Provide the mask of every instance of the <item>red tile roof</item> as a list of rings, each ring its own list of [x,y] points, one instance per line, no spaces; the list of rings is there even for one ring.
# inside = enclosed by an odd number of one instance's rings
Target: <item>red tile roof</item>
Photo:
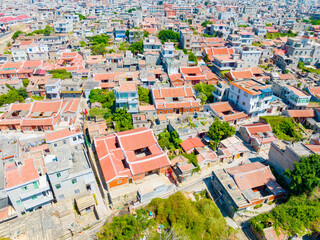
[[[242,190],[253,189],[253,188],[260,187],[272,182],[275,182],[276,180],[271,171],[269,167],[262,164],[258,162],[253,162],[255,163],[251,163],[231,168],[226,169],[227,172],[232,176],[241,191]]]
[[[122,177],[126,177],[143,173],[165,167],[171,165],[166,155],[159,146],[153,134],[152,130],[143,127],[106,136],[97,138],[94,139],[95,146],[105,180],[109,182],[116,178]],[[137,155],[134,151],[146,148],[147,147],[150,154],[142,155]]]
[[[308,110],[310,109],[305,109],[301,110],[287,110],[289,117],[296,118],[302,118],[315,117],[314,110],[312,109]]]
[[[6,188],[8,188],[19,185],[38,178],[39,176],[36,169],[32,158],[29,158],[24,160],[24,165],[20,166],[21,165],[15,165],[15,163],[11,163],[6,165],[5,173],[6,183]]]
[[[46,139],[47,143],[48,143],[72,136],[82,134],[82,132],[79,126],[77,126],[72,130],[69,128],[63,130],[57,131],[50,133],[46,134]]]
[[[199,138],[188,138],[188,139],[184,141],[180,144],[184,151],[187,152],[197,147],[203,147],[205,146],[201,141]]]

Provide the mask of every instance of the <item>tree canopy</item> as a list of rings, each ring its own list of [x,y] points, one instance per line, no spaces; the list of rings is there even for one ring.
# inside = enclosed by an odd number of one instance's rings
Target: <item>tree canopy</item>
[[[23,86],[26,87],[29,85],[30,80],[28,79],[24,79],[22,80],[23,82]]]
[[[146,104],[150,103],[150,97],[149,99],[150,94],[150,90],[149,89],[138,86],[138,90],[139,100],[140,103],[148,103]]]
[[[227,239],[233,231],[227,224],[219,209],[212,200],[206,199],[201,199],[195,202],[188,199],[180,192],[178,192],[166,199],[154,198],[147,207],[148,210],[154,212],[156,223],[164,225],[164,229],[172,229],[179,232],[183,239],[197,240],[200,239],[207,240],[218,239]]]
[[[125,240],[138,239],[143,236],[146,229],[155,225],[155,221],[153,219],[149,219],[146,209],[141,208],[136,211],[136,216],[131,215],[123,215],[119,217],[114,217],[112,223],[106,223],[101,229],[97,236],[99,240]]]
[[[98,102],[102,104],[102,108],[108,108],[112,110],[114,110],[114,106],[115,100],[114,91],[110,91],[102,89],[93,89],[90,91],[89,98],[91,103],[93,103]]]
[[[208,20],[207,20],[201,23],[202,28],[203,27],[207,27],[205,26],[212,24],[212,22]]]
[[[276,116],[264,116],[259,118],[261,119],[268,123],[271,127],[278,139],[289,141],[298,141],[302,139],[302,135],[301,131],[295,124],[293,118]]]
[[[26,34],[26,33],[20,30],[16,31],[12,36],[12,40],[16,40],[20,34]]]
[[[158,142],[161,148],[166,148],[171,151],[173,151],[179,148],[182,141],[179,137],[178,133],[176,131],[172,131],[171,133],[166,130],[165,131],[160,133],[158,136]]]
[[[97,35],[87,38],[90,40],[91,50],[92,55],[103,55],[107,52],[106,47],[109,46],[110,37],[108,35],[104,34],[99,34],[101,35]]]
[[[285,175],[290,179],[290,187],[294,194],[299,194],[306,193],[310,194],[316,187],[320,187],[320,155],[312,155],[305,157],[301,157],[301,161],[299,162],[295,162],[294,165],[294,169],[291,171],[290,169],[286,169]]]
[[[133,129],[132,118],[130,113],[128,113],[126,108],[117,108],[113,114],[112,117],[112,119],[115,123],[115,130],[118,131],[124,131]]]
[[[194,86],[194,89],[200,93],[204,97],[201,97],[201,102],[202,104],[207,103],[211,103],[213,102],[213,98],[212,91],[213,93],[215,89],[213,85],[204,83],[199,83]]]
[[[0,95],[0,106],[2,106],[4,104],[8,104],[13,103],[17,101],[21,102],[25,102],[24,101],[28,96],[27,92],[26,92],[25,88],[15,89],[12,87],[8,85],[6,85],[9,90],[6,94],[4,94]]]
[[[86,16],[83,15],[79,13],[74,13],[79,16],[79,20],[81,20],[79,21],[87,19]]]
[[[220,121],[220,119],[216,117],[214,120],[214,121],[210,127],[208,132],[207,133],[208,137],[212,140],[211,145],[214,151],[220,141],[225,139],[229,137],[234,135],[236,132],[235,128],[229,124],[230,123],[224,121]]]
[[[140,52],[138,53],[143,53],[143,41],[141,40],[136,42],[135,42],[130,45],[129,50],[133,52],[133,53]]]
[[[161,30],[158,35],[158,37],[162,42],[163,43],[168,41],[169,40],[176,42],[179,40],[180,36],[180,34],[171,30]]]
[[[71,72],[69,72],[65,69],[53,69],[55,70],[50,70],[49,73],[53,75],[52,78],[58,78],[62,80],[72,78],[72,76]]]
[[[190,51],[187,53],[189,57],[188,60],[194,62],[196,66],[197,64],[198,66],[198,61],[196,56],[195,55],[192,51]]]
[[[310,199],[305,196],[301,196],[297,197],[291,197],[289,201],[274,208],[270,212],[261,214],[250,219],[250,223],[255,230],[263,234],[263,229],[269,227],[269,224],[272,223],[275,230],[280,234],[281,231],[289,236],[300,235],[305,235],[307,231],[316,232],[320,232],[320,201]]]

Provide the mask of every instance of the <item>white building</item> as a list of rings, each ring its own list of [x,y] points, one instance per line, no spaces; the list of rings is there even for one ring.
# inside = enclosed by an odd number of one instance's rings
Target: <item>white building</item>
[[[242,80],[244,81],[230,82],[231,85],[229,91],[228,100],[234,104],[238,109],[243,111],[247,114],[253,117],[259,116],[261,114],[265,113],[270,107],[270,101],[272,98],[273,92],[268,86],[261,83],[255,80]]]

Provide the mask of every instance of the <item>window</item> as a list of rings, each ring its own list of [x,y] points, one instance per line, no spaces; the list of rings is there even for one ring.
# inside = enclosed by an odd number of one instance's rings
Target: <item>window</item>
[[[79,194],[81,192],[79,191],[81,190],[77,189],[73,191],[76,193],[74,194]]]
[[[61,173],[58,173],[56,174],[57,178],[61,177]]]
[[[66,140],[63,140],[63,144],[66,144]]]
[[[75,137],[73,137],[73,141],[76,141],[78,139]]]
[[[54,147],[57,147],[57,143],[56,144],[55,142]]]
[[[38,198],[36,197],[38,196],[34,195],[31,197],[33,201],[34,200]]]
[[[38,189],[39,187],[37,182],[33,182],[33,185],[35,189]]]
[[[26,186],[24,187],[22,187],[23,192],[24,191],[28,190],[28,187]]]
[[[59,199],[64,199],[64,194],[60,194],[62,195],[59,195]]]
[[[21,205],[21,200],[19,200],[17,201],[16,202],[17,205]]]
[[[56,184],[55,187],[56,185],[56,189],[60,189],[61,188],[61,184]]]
[[[77,180],[75,179],[73,179],[71,180],[72,184],[78,183],[77,182]]]
[[[121,184],[122,182],[122,180],[120,180],[116,182],[118,183],[116,184]]]

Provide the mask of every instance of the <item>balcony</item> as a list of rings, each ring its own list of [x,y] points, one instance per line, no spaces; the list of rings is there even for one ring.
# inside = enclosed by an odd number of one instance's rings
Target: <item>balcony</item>
[[[40,199],[40,197],[34,200],[30,200],[26,202],[24,202],[24,206],[26,210],[33,209],[40,206],[50,203],[53,199],[53,195],[51,194],[45,197],[41,197]]]
[[[50,190],[50,189],[49,185],[47,185],[41,188],[35,189],[34,190],[23,193],[20,194],[20,198],[23,199],[25,199],[31,197],[31,196],[39,194],[46,191]]]

